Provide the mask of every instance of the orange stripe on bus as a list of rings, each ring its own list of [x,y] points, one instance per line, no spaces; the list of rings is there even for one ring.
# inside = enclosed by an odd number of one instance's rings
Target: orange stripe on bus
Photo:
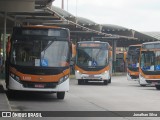
[[[156,79],[160,79],[160,75],[148,75],[144,74],[142,70],[140,68],[140,72],[142,76],[146,79],[154,79],[152,80]]]
[[[65,76],[65,75],[69,75],[70,71],[70,69],[65,69],[67,70],[63,71],[64,72],[56,75],[36,75],[24,74],[16,70],[15,68],[11,67],[10,68],[10,72],[14,74],[15,74],[15,75],[20,77],[20,80],[24,81],[37,82],[58,82],[60,79],[61,78]]]
[[[139,72],[137,71],[132,71],[127,68],[127,72],[131,74],[129,75],[134,75],[139,76]]]
[[[86,71],[82,69],[76,65],[75,66],[75,70],[79,70],[80,73],[85,74],[99,74],[104,73],[104,72],[109,70],[110,68],[110,66],[109,65],[102,69],[103,70],[95,71]]]

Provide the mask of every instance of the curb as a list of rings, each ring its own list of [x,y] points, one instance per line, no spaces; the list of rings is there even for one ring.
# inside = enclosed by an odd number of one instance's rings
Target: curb
[[[6,98],[4,98],[6,102],[8,107],[8,111],[12,111],[11,107],[10,106],[9,101],[7,97],[5,88],[3,82],[2,84],[2,80],[0,80],[0,86],[1,86],[0,90],[1,92],[0,93],[5,95],[3,96]]]

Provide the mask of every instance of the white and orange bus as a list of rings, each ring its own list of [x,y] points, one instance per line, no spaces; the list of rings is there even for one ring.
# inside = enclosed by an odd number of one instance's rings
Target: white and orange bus
[[[155,85],[155,86],[159,91],[160,87],[160,43],[159,41],[157,42],[147,42],[142,44],[142,46],[140,56],[140,63],[139,72],[140,84],[144,85],[151,84]]]
[[[85,82],[92,81],[101,81],[105,83],[103,84],[111,83],[112,66],[112,62],[111,57],[112,59],[111,52],[111,48],[109,44],[110,43],[105,42],[93,41],[81,41],[83,42],[78,42],[76,48],[76,54],[75,71],[75,76],[78,81],[78,84],[84,84]]]
[[[57,93],[57,98],[60,99],[64,99],[65,93],[65,92],[69,90],[69,78],[70,70],[69,65],[71,53],[70,33],[68,29],[58,27],[50,26],[24,26],[22,27],[15,27],[14,26],[12,35],[8,41],[7,46],[7,50],[6,67],[6,88],[11,91],[15,90],[22,91],[34,91],[49,92],[53,92]]]
[[[140,52],[141,44],[137,44],[139,45],[130,45],[127,52],[127,80],[138,80],[139,78],[139,60]]]

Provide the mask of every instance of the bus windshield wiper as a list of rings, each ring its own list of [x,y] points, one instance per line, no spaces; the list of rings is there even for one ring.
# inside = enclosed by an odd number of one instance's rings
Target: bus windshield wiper
[[[101,50],[103,50],[102,47],[101,47],[97,53],[95,58],[96,58],[97,61],[97,58]]]
[[[53,42],[57,40],[55,37],[54,40],[53,40],[45,47],[43,51],[45,51],[49,46],[50,48],[50,46]]]
[[[57,40],[55,37],[54,40],[53,40],[44,48],[43,53],[44,53],[42,58],[44,58],[45,54],[45,51],[51,46],[53,42]]]

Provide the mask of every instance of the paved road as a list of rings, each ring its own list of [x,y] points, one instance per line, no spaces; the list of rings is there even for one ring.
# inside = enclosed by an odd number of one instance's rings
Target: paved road
[[[64,100],[57,100],[55,94],[49,94],[27,93],[25,92],[16,94],[14,98],[9,98],[9,102],[13,111],[15,110],[22,111],[160,111],[160,91],[156,90],[155,87],[150,86],[146,87],[140,87],[137,81],[128,81],[126,80],[126,76],[113,76],[112,79],[112,83],[107,85],[104,85],[100,83],[90,83],[86,85],[77,85],[77,81],[75,79],[71,79],[70,82],[70,90],[66,95]],[[119,120],[130,120],[135,119],[133,120],[137,120],[140,118],[125,118],[121,117],[123,118],[109,118],[114,120],[116,119]],[[56,118],[59,120],[74,120],[74,118]],[[99,119],[97,118],[84,118],[87,120],[94,120]],[[148,120],[153,119],[151,118],[143,118],[143,120]],[[83,118],[77,118],[76,119],[80,120]],[[100,119],[99,120],[103,119],[107,120],[104,118],[98,118]],[[159,118],[152,118],[158,120]]]

